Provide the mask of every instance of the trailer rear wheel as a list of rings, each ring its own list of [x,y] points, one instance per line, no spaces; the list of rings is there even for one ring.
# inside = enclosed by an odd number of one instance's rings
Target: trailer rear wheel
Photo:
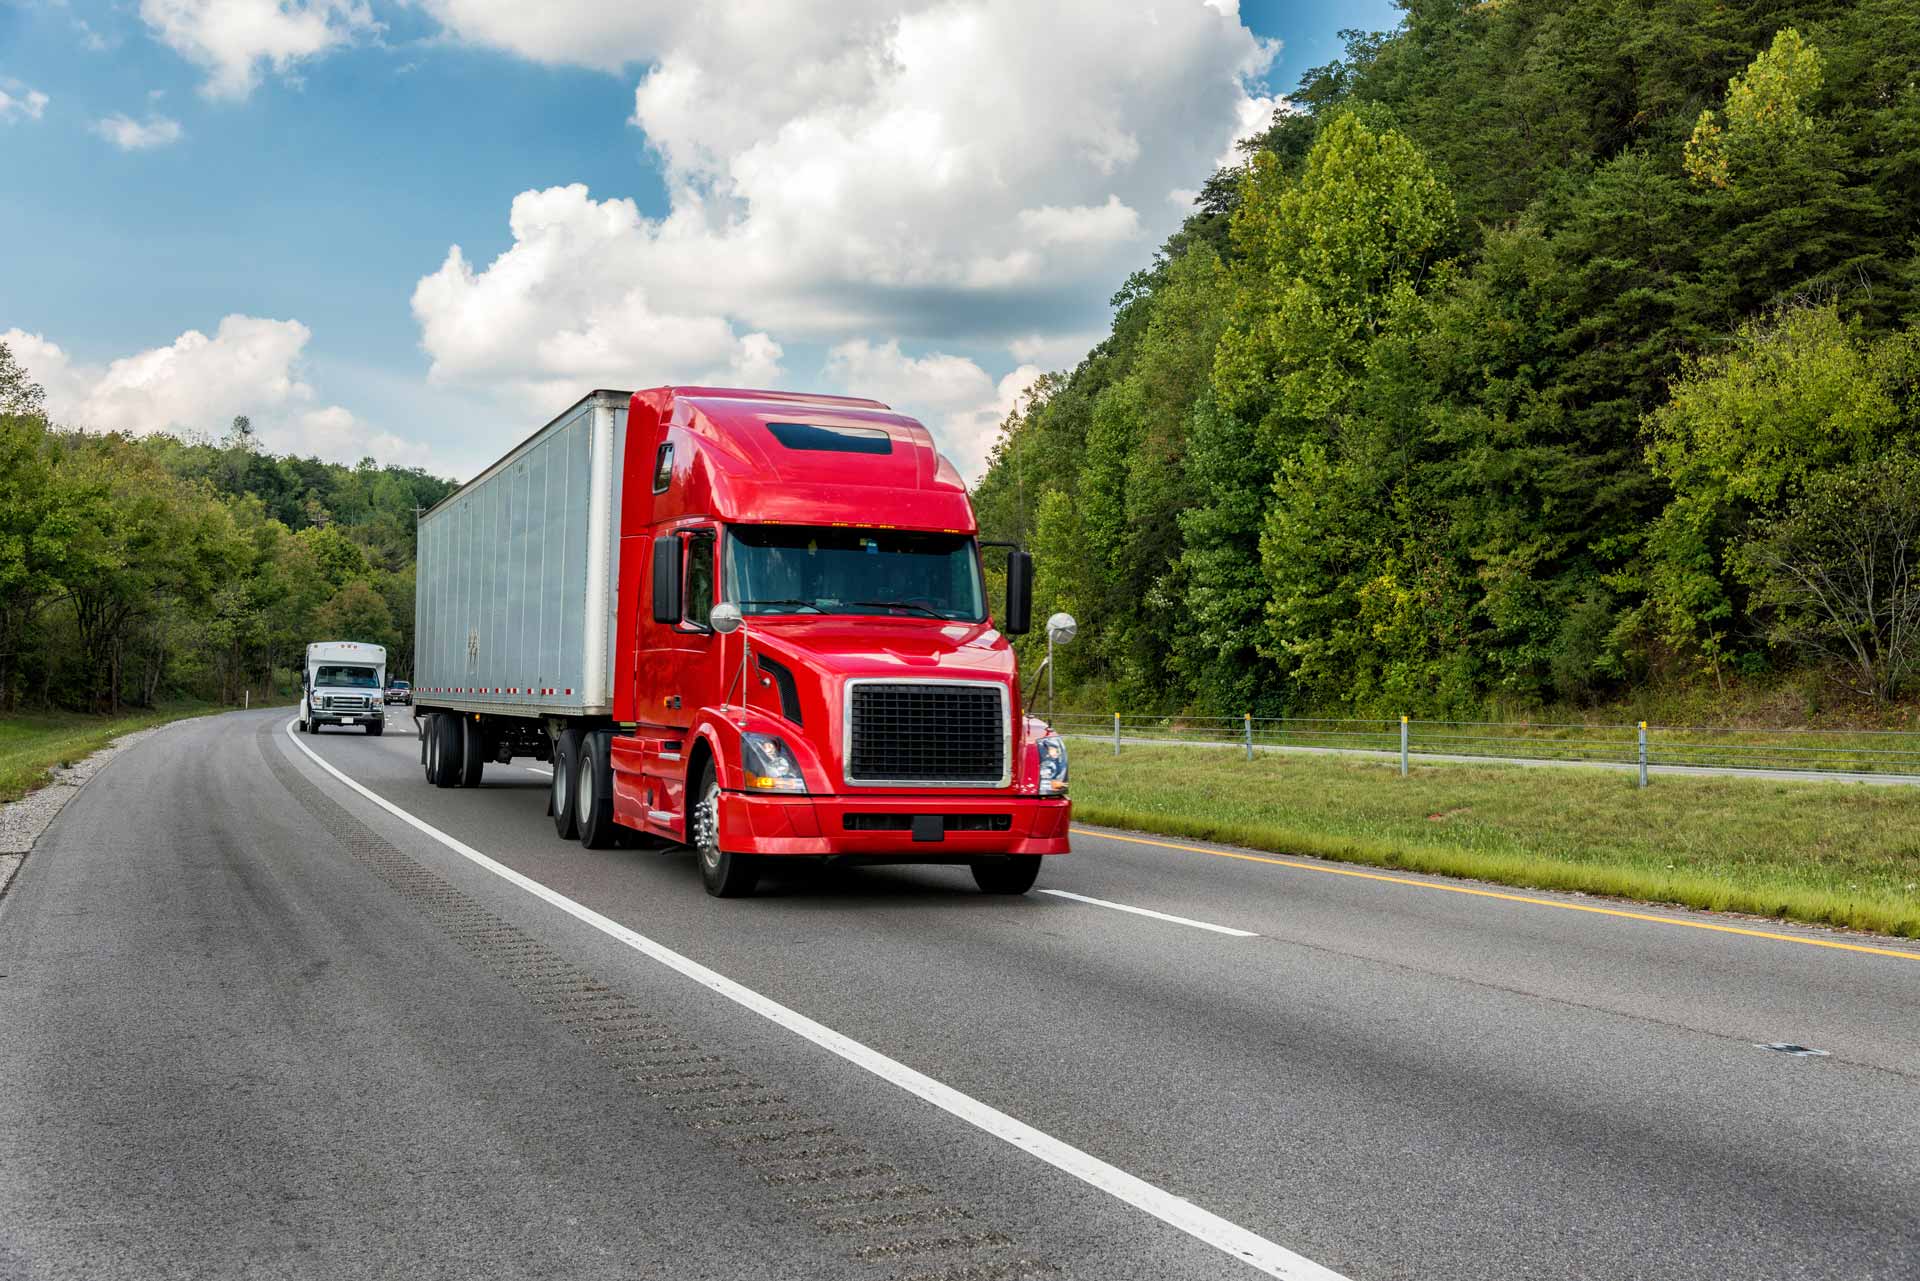
[[[606,734],[592,733],[581,737],[575,792],[578,829],[582,846],[593,849],[605,849],[616,845],[619,829],[615,821],[609,748]]]
[[[755,855],[725,852],[720,846],[718,809],[720,795],[713,763],[709,761],[704,764],[697,789],[698,802],[690,811],[688,824],[707,893],[717,897],[743,897],[751,894],[757,885],[761,872],[761,860]]]
[[[1029,891],[1037,879],[1041,859],[1041,855],[1008,855],[973,860],[969,866],[981,892],[992,894],[1023,894]]]
[[[437,761],[438,753],[437,716],[431,713],[417,723],[421,746],[420,755],[424,777],[429,784],[434,784],[436,780]]]
[[[469,788],[480,786],[486,758],[484,726],[477,718],[462,716],[458,720],[456,741],[459,745],[457,760],[458,786]]]
[[[550,805],[556,831],[562,839],[574,839],[580,834],[576,806],[576,773],[580,751],[580,736],[577,729],[568,727],[555,738],[552,755],[552,777]]]
[[[430,746],[434,785],[443,788],[451,788],[459,784],[463,745],[460,718],[452,714],[443,713],[435,716],[435,723],[429,732],[433,740]]]

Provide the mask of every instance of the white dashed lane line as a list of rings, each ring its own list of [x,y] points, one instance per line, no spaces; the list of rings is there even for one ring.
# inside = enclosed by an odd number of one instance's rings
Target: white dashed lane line
[[[1247,938],[1258,937],[1257,933],[1164,913],[1149,909],[1131,906],[1056,889],[1041,889],[1040,893],[1061,898],[1229,936]]]

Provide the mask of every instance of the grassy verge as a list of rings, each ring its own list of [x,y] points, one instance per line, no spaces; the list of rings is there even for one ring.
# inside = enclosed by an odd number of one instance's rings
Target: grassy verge
[[[1074,816],[1084,822],[1383,867],[1463,876],[1515,886],[1577,891],[1920,937],[1920,788],[1661,776],[1643,791],[1626,772],[1485,765],[1419,765],[1403,780],[1394,764],[1352,759],[1261,754],[1251,762],[1225,750],[1193,748],[1127,748],[1120,757],[1088,742],[1074,745]]]
[[[217,705],[196,702],[173,704],[114,717],[57,712],[11,714],[0,719],[0,803],[16,800],[49,781],[52,768],[81,760],[122,735],[185,718],[231,710]]]

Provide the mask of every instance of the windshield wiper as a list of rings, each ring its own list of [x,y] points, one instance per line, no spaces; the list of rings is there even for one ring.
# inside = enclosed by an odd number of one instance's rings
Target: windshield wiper
[[[845,603],[854,607],[874,607],[913,610],[941,621],[952,621],[948,615],[918,604],[900,601],[855,601]]]
[[[805,608],[821,614],[828,612],[813,602],[794,598],[784,598],[782,599],[762,599],[746,600],[738,603],[742,606],[783,606]]]

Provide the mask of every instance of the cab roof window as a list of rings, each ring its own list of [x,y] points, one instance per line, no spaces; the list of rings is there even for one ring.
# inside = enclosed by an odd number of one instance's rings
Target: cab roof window
[[[768,422],[768,428],[779,442],[789,449],[809,451],[854,453],[883,455],[891,452],[892,439],[888,432],[879,428],[817,425],[786,422]]]

